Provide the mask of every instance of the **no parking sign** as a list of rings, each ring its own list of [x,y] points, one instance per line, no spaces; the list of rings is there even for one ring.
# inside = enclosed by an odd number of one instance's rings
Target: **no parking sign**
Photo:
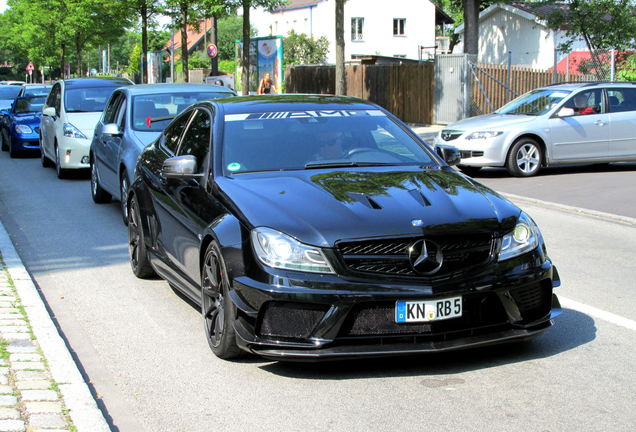
[[[218,53],[218,49],[216,45],[211,43],[207,47],[207,54],[210,58],[214,58],[216,57]]]

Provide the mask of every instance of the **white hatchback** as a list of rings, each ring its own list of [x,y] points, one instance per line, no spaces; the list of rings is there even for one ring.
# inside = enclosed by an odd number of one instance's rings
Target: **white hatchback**
[[[131,81],[127,79],[86,78],[63,80],[56,82],[50,92],[43,109],[43,114],[40,126],[40,145],[42,165],[46,167],[54,164],[59,178],[63,178],[70,169],[89,169],[89,153],[95,127],[110,96],[116,88],[131,85]]]

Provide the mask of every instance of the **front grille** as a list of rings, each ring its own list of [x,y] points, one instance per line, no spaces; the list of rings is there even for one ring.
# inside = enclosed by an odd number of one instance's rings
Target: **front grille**
[[[507,318],[504,310],[496,294],[492,293],[467,295],[463,296],[463,312],[462,317],[425,323],[395,323],[395,302],[362,303],[354,306],[347,317],[339,333],[339,337],[365,337],[399,335],[424,335],[459,331],[497,324],[505,323]]]
[[[284,302],[269,302],[264,307],[260,321],[259,334],[263,336],[290,338],[307,338],[323,316],[329,306]]]
[[[463,133],[462,131],[444,130],[440,133],[441,137],[444,141],[451,141],[456,139],[460,137]]]
[[[479,235],[464,235],[440,237],[427,237],[426,239],[434,242],[439,245],[443,256],[443,262],[441,267],[434,275],[426,276],[418,274],[413,268],[409,259],[409,247],[422,238],[402,238],[345,242],[338,242],[337,250],[346,268],[353,273],[361,276],[372,274],[390,276],[399,276],[436,281],[458,276],[465,271],[487,263],[493,254],[496,240],[489,234],[481,234]]]
[[[549,282],[543,283],[511,290],[510,292],[518,307],[524,321],[532,321],[546,316],[551,311],[552,288]]]

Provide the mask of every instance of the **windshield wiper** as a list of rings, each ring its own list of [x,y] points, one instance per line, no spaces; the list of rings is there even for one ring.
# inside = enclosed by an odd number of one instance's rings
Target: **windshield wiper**
[[[323,162],[310,162],[304,165],[304,169],[325,168],[352,167],[380,166],[386,166],[397,165],[394,163],[372,162],[364,162],[342,161],[327,161]]]

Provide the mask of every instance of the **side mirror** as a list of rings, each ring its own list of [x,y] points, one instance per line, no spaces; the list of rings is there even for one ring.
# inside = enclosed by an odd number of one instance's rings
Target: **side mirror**
[[[461,160],[461,155],[460,151],[456,147],[450,146],[438,145],[435,149],[437,153],[447,164],[451,166],[459,164]]]
[[[111,123],[103,125],[102,132],[103,135],[116,136],[121,136],[123,133],[119,129],[118,125],[114,123]]]
[[[44,107],[43,110],[43,115],[48,116],[54,117],[57,115],[55,107]]]
[[[562,107],[557,113],[557,117],[561,118],[563,117],[567,117],[575,115],[575,113],[574,109],[566,107]]]
[[[166,159],[163,163],[161,171],[162,176],[166,178],[192,178],[201,176],[201,174],[197,174],[197,169],[198,165],[196,157],[191,155],[184,155],[182,156],[177,156]]]

